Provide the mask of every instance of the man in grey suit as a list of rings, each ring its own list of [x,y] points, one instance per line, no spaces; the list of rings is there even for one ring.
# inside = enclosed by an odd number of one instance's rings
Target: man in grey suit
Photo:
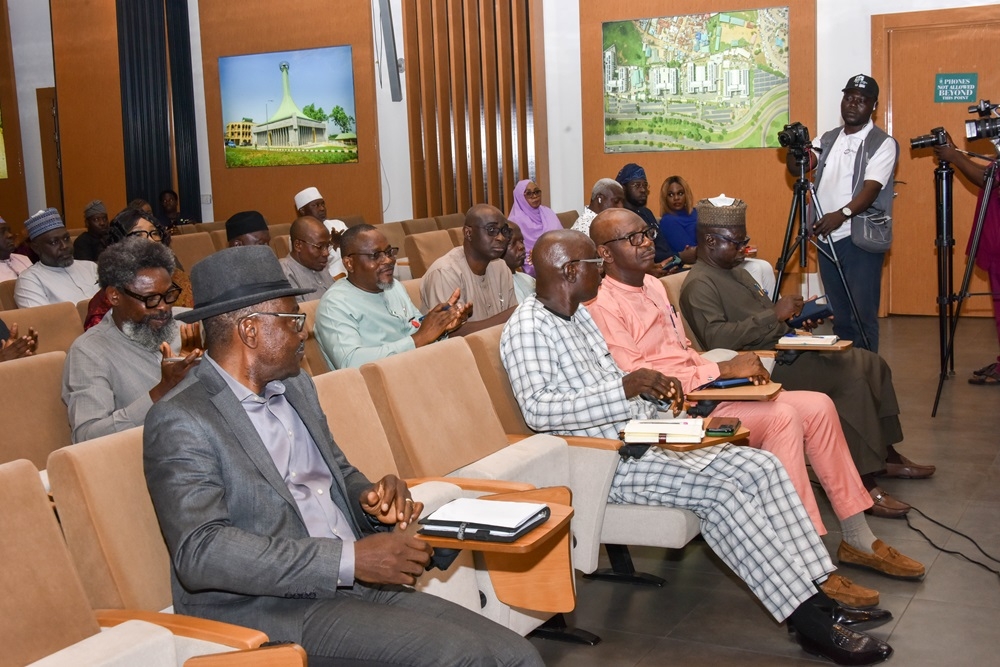
[[[390,474],[373,484],[348,462],[334,442],[310,378],[298,374],[305,341],[304,320],[294,297],[304,292],[289,285],[273,252],[268,247],[237,247],[223,250],[195,265],[191,271],[195,308],[178,319],[203,322],[208,350],[199,367],[148,413],[144,435],[144,464],[148,487],[171,557],[174,607],[179,612],[261,629],[273,640],[295,641],[304,647],[313,664],[362,664],[451,665],[542,665],[539,655],[525,639],[473,612],[410,588],[429,561],[430,547],[402,530],[418,517],[423,505],[413,502],[405,483]]]

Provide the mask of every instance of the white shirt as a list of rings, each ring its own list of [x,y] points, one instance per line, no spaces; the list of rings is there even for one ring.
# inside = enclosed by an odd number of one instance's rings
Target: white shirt
[[[817,191],[818,202],[824,215],[842,209],[854,198],[854,168],[857,152],[873,127],[873,123],[870,119],[861,130],[853,134],[841,133],[831,147]],[[886,140],[875,152],[865,169],[865,179],[879,182],[883,187],[890,181],[895,164],[895,149],[892,141]],[[829,238],[833,241],[838,241],[851,235],[852,218],[831,233]]]
[[[76,260],[68,267],[51,267],[38,262],[20,274],[16,283],[14,297],[19,309],[68,301],[74,303],[91,298],[99,289],[97,282],[97,263],[84,260]]]

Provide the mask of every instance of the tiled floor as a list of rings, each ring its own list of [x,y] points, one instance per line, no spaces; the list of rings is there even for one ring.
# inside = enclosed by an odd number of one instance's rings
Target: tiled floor
[[[578,579],[578,609],[568,617],[570,624],[599,634],[603,641],[594,648],[533,639],[547,665],[581,667],[588,665],[691,667],[730,665],[777,666],[815,663],[762,608],[741,583],[698,539],[682,550],[631,548],[637,569],[667,578],[664,588],[642,587]],[[939,521],[975,537],[988,554],[1000,555],[1000,387],[970,386],[966,381],[970,371],[991,362],[998,350],[991,320],[963,320],[959,326],[955,377],[946,382],[937,418],[929,417],[939,373],[936,318],[896,317],[882,321],[882,354],[890,364],[903,413],[904,441],[898,449],[916,462],[937,464],[938,471],[930,480],[885,480],[882,487]],[[926,565],[928,573],[923,582],[895,581],[867,571],[844,568],[844,575],[881,592],[882,606],[894,612],[895,620],[871,632],[890,642],[896,651],[889,663],[908,667],[998,664],[996,646],[1000,631],[1000,578],[960,558],[939,552],[903,521],[868,518],[875,534]],[[969,543],[911,512],[911,522],[941,546],[982,558]],[[840,541],[839,526],[821,490],[816,490],[830,533],[824,539],[834,554]]]

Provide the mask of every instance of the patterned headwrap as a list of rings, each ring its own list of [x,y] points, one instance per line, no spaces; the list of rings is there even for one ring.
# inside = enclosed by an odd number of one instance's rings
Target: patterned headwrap
[[[629,183],[636,180],[647,180],[646,174],[643,168],[637,164],[633,163],[628,163],[619,171],[615,180],[624,187]]]

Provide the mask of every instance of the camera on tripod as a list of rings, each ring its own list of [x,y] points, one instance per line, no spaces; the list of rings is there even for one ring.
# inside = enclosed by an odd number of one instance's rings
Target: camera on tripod
[[[802,152],[809,147],[811,139],[808,128],[798,121],[784,126],[783,130],[778,132],[777,136],[780,146],[787,148],[797,153]]]
[[[910,140],[910,145],[913,150],[934,146],[943,146],[948,144],[948,136],[946,130],[942,127],[932,128],[929,134],[916,137]]]
[[[970,120],[965,122],[967,139],[974,139],[987,138],[994,139],[1000,136],[1000,118],[990,117],[992,111],[995,115],[997,109],[1000,105],[991,104],[989,100],[980,100],[979,104],[968,107],[968,112],[977,114],[980,118],[977,120]]]

